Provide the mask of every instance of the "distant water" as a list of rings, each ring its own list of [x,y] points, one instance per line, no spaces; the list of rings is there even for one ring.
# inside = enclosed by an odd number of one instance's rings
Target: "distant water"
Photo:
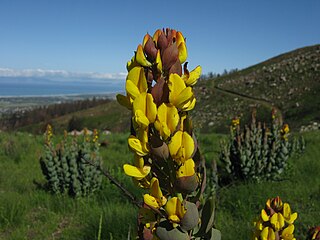
[[[123,82],[117,82],[113,83],[108,82],[104,83],[70,82],[61,82],[39,83],[23,83],[23,84],[15,82],[12,83],[8,82],[0,82],[0,97],[8,97],[10,96],[15,97],[24,96],[22,97],[31,96],[51,96],[70,95],[93,94],[107,94],[112,93],[123,92],[124,90]]]

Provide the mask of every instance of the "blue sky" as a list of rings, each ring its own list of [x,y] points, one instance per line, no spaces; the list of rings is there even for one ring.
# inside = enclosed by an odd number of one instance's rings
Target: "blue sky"
[[[64,0],[32,0],[26,1],[0,0],[0,75],[44,75],[48,74],[62,76],[89,76],[93,75],[103,78],[124,78],[126,72],[125,63],[132,57],[137,45],[141,43],[145,33],[153,34],[157,28],[168,27],[181,31],[187,39],[189,69],[201,64],[204,73],[213,72],[221,72],[225,69],[244,68],[262,61],[279,54],[301,47],[320,43],[320,0],[237,0],[178,1],[170,0],[140,1]]]

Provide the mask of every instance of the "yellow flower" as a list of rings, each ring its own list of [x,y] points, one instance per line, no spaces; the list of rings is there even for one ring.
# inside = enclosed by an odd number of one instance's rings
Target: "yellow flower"
[[[194,108],[196,100],[195,98],[191,87],[187,87],[183,79],[177,74],[170,74],[168,83],[169,93],[169,102],[171,103],[179,109],[183,111],[188,111]]]
[[[129,72],[126,79],[126,87],[127,95],[129,95],[132,99],[133,100],[140,94],[146,92],[148,87],[147,84],[146,76],[145,78],[144,68],[140,66],[135,66],[137,67],[133,67]]]
[[[185,161],[184,164],[181,165],[177,172],[177,178],[193,176],[195,173],[195,164],[193,160],[194,159],[189,159]]]
[[[148,140],[148,134],[147,129],[143,130],[139,130],[137,133],[137,137],[133,135],[130,135],[129,139],[128,137],[128,144],[131,150],[133,150],[136,154],[140,156],[144,156],[148,154],[149,153]]]
[[[195,149],[194,141],[193,139],[187,132],[183,131],[177,131],[173,136],[171,139],[170,143],[168,145],[170,154],[174,160],[175,160],[179,163],[183,163],[187,160],[191,158],[193,153]]]
[[[140,156],[135,154],[134,161],[134,165],[126,164],[123,165],[123,168],[126,175],[133,177],[137,180],[140,180],[144,178],[150,173],[151,167],[149,166],[144,165],[144,159]]]
[[[282,229],[285,225],[285,223],[283,215],[280,213],[275,213],[271,216],[270,221],[270,222],[276,231],[278,231]]]
[[[239,125],[240,123],[240,119],[239,118],[236,118],[232,119],[232,126],[234,127]]]
[[[159,180],[155,177],[151,179],[150,186],[150,194],[144,194],[144,203],[151,207],[158,209],[166,204],[167,200],[163,195],[159,185]]]
[[[292,224],[296,219],[297,217],[297,213],[291,213],[291,209],[289,204],[288,203],[284,203],[283,206],[283,216],[285,220],[288,224]]]
[[[281,234],[281,240],[295,240],[293,233],[294,231],[294,226],[295,225],[291,224],[283,230]]]
[[[262,231],[260,235],[261,239],[262,240],[275,240],[276,238],[274,230],[270,227],[265,227]]]
[[[175,223],[179,223],[185,214],[186,212],[186,210],[184,206],[180,200],[176,197],[174,197],[170,199],[165,206],[165,210],[168,215],[168,219],[172,222]]]
[[[157,109],[156,104],[154,103],[152,95],[149,93],[142,93],[137,96],[133,102],[133,110],[134,116],[133,118],[136,130],[138,129],[136,128],[140,128],[144,129],[147,128],[150,123],[154,123],[156,119]]]
[[[136,54],[135,55],[135,59],[137,62],[139,64],[144,67],[151,67],[152,65],[147,59],[143,50],[143,48],[141,44],[139,44],[137,48]]]
[[[270,219],[270,217],[265,210],[266,209],[262,209],[261,212],[261,219],[265,222],[269,221]]]
[[[198,66],[193,70],[191,72],[187,71],[187,70],[185,66],[185,71],[181,78],[183,79],[186,85],[187,86],[191,86],[195,85],[198,79],[200,78],[202,69],[201,70],[201,66]]]
[[[177,33],[176,31],[176,43],[178,48],[179,54],[179,58],[180,64],[183,64],[186,60],[188,55],[186,46],[184,37],[183,37],[182,33],[178,31]]]
[[[178,111],[176,107],[170,104],[162,103],[158,108],[157,114],[157,118],[155,122],[155,128],[159,131],[160,135],[161,136],[165,139],[167,139],[176,129],[179,122],[179,116]]]

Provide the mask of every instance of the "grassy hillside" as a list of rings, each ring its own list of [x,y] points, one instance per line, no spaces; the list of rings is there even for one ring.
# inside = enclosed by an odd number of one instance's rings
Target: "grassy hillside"
[[[196,119],[204,125],[210,125],[218,130],[222,124],[228,120],[232,116],[239,116],[243,115],[247,119],[247,113],[249,109],[255,106],[259,109],[276,107],[281,111],[285,121],[289,123],[293,128],[298,128],[302,125],[308,124],[312,121],[320,121],[320,45],[316,45],[295,50],[278,56],[248,68],[212,79],[200,81],[197,92],[200,97],[197,107],[199,113],[196,115]],[[265,109],[260,109],[262,120],[266,117]]]

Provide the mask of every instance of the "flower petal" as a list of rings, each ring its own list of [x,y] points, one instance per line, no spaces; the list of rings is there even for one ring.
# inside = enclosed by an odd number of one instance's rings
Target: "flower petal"
[[[195,174],[195,164],[193,160],[194,159],[189,159],[185,161],[180,167],[177,172],[177,178],[192,176]]]
[[[137,86],[130,80],[126,80],[126,86],[125,86],[127,94],[131,96],[132,99],[135,99],[140,93],[140,92]]]
[[[144,199],[144,203],[151,207],[158,209],[160,208],[160,206],[157,201],[157,199],[153,196],[149,194],[144,194],[143,199]]]
[[[132,177],[137,178],[135,179],[140,180],[144,178],[150,173],[151,167],[149,166],[145,166],[141,169],[135,166],[130,165],[128,164],[124,164],[123,167],[125,174]]]
[[[137,48],[136,55],[136,60],[141,66],[146,67],[151,67],[152,65],[146,58],[146,57],[144,53],[143,48],[141,44],[139,44]]]
[[[132,135],[128,138],[128,144],[129,146],[136,154],[140,156],[144,156],[148,154],[148,150],[147,152],[141,141],[136,137]]]
[[[179,60],[182,65],[187,59],[187,55],[188,56],[187,50],[185,42],[183,42],[179,45],[178,46],[179,56]]]
[[[182,77],[185,82],[187,86],[191,86],[195,85],[198,79],[200,78],[202,69],[201,70],[201,66],[197,66],[196,68],[189,73],[189,77],[187,78],[184,76],[182,76]]]

